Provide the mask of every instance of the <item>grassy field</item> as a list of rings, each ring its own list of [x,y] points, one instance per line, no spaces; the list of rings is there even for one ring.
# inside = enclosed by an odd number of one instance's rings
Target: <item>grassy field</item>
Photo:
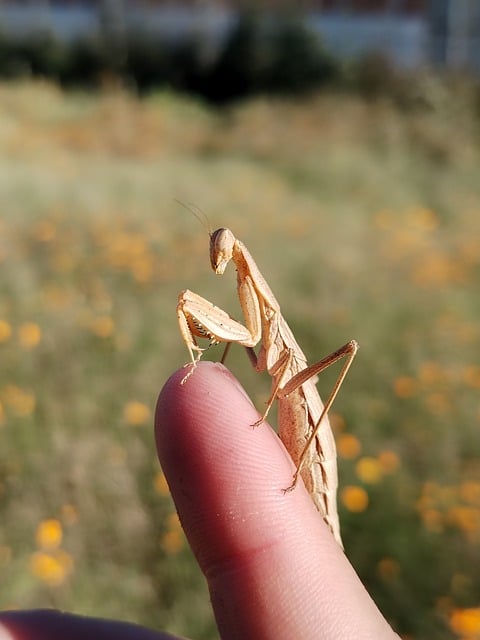
[[[405,112],[386,101],[367,103],[348,96],[324,96],[300,103],[255,100],[224,113],[213,113],[198,103],[162,93],[142,100],[116,90],[102,95],[67,94],[43,84],[3,85],[0,94],[0,607],[60,607],[86,614],[127,619],[203,640],[217,637],[205,585],[186,544],[153,450],[152,413],[157,394],[169,374],[188,359],[176,326],[175,307],[178,292],[188,286],[239,317],[232,271],[219,280],[209,271],[207,232],[174,199],[197,205],[209,216],[212,226],[229,226],[247,244],[269,282],[310,361],[317,359],[354,337],[362,347],[333,410],[339,451],[340,517],[347,554],[389,621],[408,640],[480,639],[480,323],[480,124],[468,86],[449,89],[429,79],[418,108]],[[270,381],[264,376],[261,389],[241,350],[235,350],[229,363],[259,407],[267,396]],[[327,393],[336,374],[327,371],[318,384],[322,396]]]

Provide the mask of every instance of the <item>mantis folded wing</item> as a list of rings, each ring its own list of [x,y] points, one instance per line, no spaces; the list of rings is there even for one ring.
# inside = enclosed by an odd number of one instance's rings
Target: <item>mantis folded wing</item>
[[[233,261],[237,270],[237,290],[246,325],[239,324],[225,312],[188,289],[180,293],[177,308],[177,315],[182,336],[190,354],[193,366],[182,382],[186,381],[193,371],[203,351],[197,344],[196,337],[207,338],[213,343],[237,343],[245,347],[254,366],[258,372],[266,369],[272,378],[272,390],[265,412],[256,425],[265,420],[274,401],[278,400],[279,435],[297,467],[291,485],[286,491],[293,489],[300,474],[317,508],[330,528],[337,542],[342,546],[336,501],[337,477],[336,446],[327,414],[347,373],[358,348],[356,341],[352,340],[330,355],[309,366],[292,332],[283,317],[278,303],[255,262],[243,243],[237,239],[229,229],[221,228],[210,235],[210,257],[212,269],[218,274],[223,274],[229,261]],[[324,406],[315,386],[316,375],[345,356],[345,364]],[[258,357],[252,348],[260,342],[261,346]]]

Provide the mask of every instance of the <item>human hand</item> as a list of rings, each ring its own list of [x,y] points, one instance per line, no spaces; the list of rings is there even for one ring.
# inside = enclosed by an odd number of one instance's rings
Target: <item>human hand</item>
[[[224,366],[202,361],[184,385],[180,384],[186,369],[179,370],[168,380],[159,397],[156,415],[156,437],[158,453],[185,532],[207,581],[221,638],[249,640],[399,640],[376,607],[314,506],[301,481],[293,492],[285,494],[281,489],[290,485],[294,465],[275,434],[265,423],[256,429],[249,426],[259,418],[256,410],[240,385]],[[0,640],[3,626],[9,640],[94,637],[98,639],[166,640],[174,636],[119,622],[83,618],[56,612],[12,612],[0,615]]]
[[[277,435],[265,424],[255,428],[250,427],[258,418],[258,414],[242,387],[223,365],[205,362],[200,364],[183,386],[179,383],[186,373],[184,369],[176,372],[162,389],[157,408],[156,433],[159,456],[186,534],[207,581],[220,634],[223,639],[328,640],[399,640],[376,607],[315,507],[301,481],[294,491],[285,494],[282,489],[290,485],[294,466]]]

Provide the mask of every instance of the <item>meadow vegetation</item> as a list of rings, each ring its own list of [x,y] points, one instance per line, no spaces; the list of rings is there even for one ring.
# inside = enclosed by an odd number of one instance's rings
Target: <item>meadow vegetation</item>
[[[219,112],[164,91],[140,99],[122,90],[66,93],[49,84],[31,82],[0,85],[0,607],[58,607],[86,614],[127,619],[198,639],[217,637],[205,585],[186,543],[154,452],[152,417],[157,393],[169,374],[188,359],[176,326],[175,307],[178,292],[188,286],[240,318],[232,271],[219,280],[209,269],[207,232],[175,199],[199,206],[216,226],[228,226],[247,244],[269,282],[310,361],[322,357],[353,337],[362,346],[332,414],[339,449],[340,517],[346,552],[384,614],[405,640],[480,639],[480,364],[479,360],[480,156],[478,106],[472,86],[460,82],[452,88],[433,78],[424,78],[419,104],[406,110],[382,97],[369,100],[331,93],[298,101],[258,98]],[[267,397],[270,381],[252,371],[242,351],[233,349],[229,364],[259,408]],[[318,382],[321,395],[327,394],[336,372],[326,372]],[[218,360],[220,352],[212,348],[207,357]]]

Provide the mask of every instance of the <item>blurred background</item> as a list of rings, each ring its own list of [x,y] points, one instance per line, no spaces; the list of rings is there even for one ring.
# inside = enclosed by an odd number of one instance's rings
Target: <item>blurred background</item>
[[[309,360],[315,361],[354,337],[362,346],[334,407],[332,419],[338,445],[340,521],[347,554],[385,616],[405,640],[480,639],[480,365],[479,361],[480,163],[480,3],[475,0],[322,0],[246,4],[240,2],[2,1],[0,13],[0,607],[57,607],[85,614],[126,619],[200,640],[217,638],[205,583],[187,546],[154,451],[152,420],[157,393],[171,372],[188,360],[174,316],[178,291],[189,287],[241,319],[232,268],[220,279],[209,270],[207,231],[176,200],[201,208],[215,228],[227,225],[247,245],[266,277]],[[269,394],[269,378],[255,373],[240,349],[232,349],[228,363],[260,409]],[[338,371],[322,373],[318,389],[325,398]],[[205,357],[218,360],[223,350],[212,348]]]

